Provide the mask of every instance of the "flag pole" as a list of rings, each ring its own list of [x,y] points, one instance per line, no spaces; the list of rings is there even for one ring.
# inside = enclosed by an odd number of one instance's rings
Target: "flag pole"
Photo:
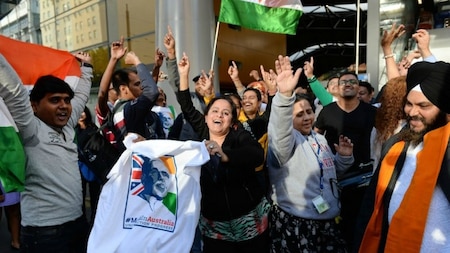
[[[355,66],[355,73],[358,74],[359,72],[359,44],[360,20],[360,0],[357,0],[357,4],[356,29],[356,40],[355,47],[356,45],[356,50],[355,55],[356,53]]]
[[[219,28],[220,24],[220,20],[219,22],[218,20],[216,28],[215,35],[213,50],[211,63],[211,67],[210,70],[213,70],[215,57],[217,44]]]

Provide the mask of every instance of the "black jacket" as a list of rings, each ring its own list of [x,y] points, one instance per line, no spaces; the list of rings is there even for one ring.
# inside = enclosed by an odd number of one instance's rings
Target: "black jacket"
[[[230,220],[246,214],[253,209],[259,204],[263,196],[263,191],[256,179],[255,168],[263,163],[264,157],[264,151],[258,142],[251,137],[250,133],[240,128],[235,131],[232,127],[222,145],[222,150],[228,156],[230,161],[225,163],[221,162],[217,157],[211,157],[210,161],[202,167],[200,184],[201,183],[202,196],[201,211],[203,216],[211,220],[222,221]],[[185,118],[192,126],[201,139],[209,139],[209,131],[205,121],[204,115],[199,112],[194,108],[188,90],[177,93],[177,97]]]

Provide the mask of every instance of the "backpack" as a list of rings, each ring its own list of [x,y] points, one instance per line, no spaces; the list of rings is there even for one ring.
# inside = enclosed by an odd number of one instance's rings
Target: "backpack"
[[[148,114],[146,115],[145,120],[146,127],[145,130],[145,136],[144,136],[147,140],[154,139],[165,139],[165,133],[162,124],[161,120],[158,115],[158,114],[150,110]]]
[[[115,129],[113,120],[114,110],[107,114],[105,121],[101,127],[94,129],[87,133],[87,137],[78,144],[79,160],[85,164],[92,171],[102,184],[106,183],[108,174],[121,155],[121,153],[117,147],[110,143],[110,141],[102,134],[102,130],[109,129],[113,132],[117,139],[118,134]]]

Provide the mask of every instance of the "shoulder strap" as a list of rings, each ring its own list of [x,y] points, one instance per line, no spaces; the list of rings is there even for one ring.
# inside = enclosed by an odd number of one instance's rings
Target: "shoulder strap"
[[[398,134],[396,134],[387,139],[382,145],[381,153],[378,166],[379,165],[380,165],[382,160],[383,160],[386,155],[393,145],[399,141],[400,141]]]
[[[384,249],[386,243],[389,226],[388,215],[389,202],[390,202],[395,185],[405,162],[407,150],[409,146],[409,142],[406,142],[401,153],[396,162],[391,178],[385,191],[383,197],[384,207],[384,212],[382,224],[382,232],[380,240],[380,250]],[[390,146],[386,151],[386,152],[383,156],[383,158],[396,141],[389,140],[391,141],[385,143]]]
[[[450,168],[448,165],[450,162],[450,149],[448,144],[447,148],[446,153],[443,160],[438,178],[438,183],[443,191],[448,201],[450,202],[450,183],[449,185],[448,181],[450,178]]]
[[[121,136],[124,136],[126,132],[126,121],[124,125],[121,129],[116,129],[114,122],[114,116],[116,112],[120,110],[125,104],[125,103],[129,101],[125,100],[119,100],[114,106],[113,110],[112,111],[109,115],[111,116],[107,118],[108,127],[112,130],[117,142],[117,138]]]

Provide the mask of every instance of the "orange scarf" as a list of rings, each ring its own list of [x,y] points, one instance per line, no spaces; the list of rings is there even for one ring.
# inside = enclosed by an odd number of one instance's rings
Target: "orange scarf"
[[[436,185],[442,162],[447,148],[450,132],[450,122],[447,125],[429,132],[424,137],[423,148],[417,155],[417,167],[410,184],[398,209],[394,215],[390,223],[385,246],[384,252],[389,253],[406,252],[420,252],[421,245],[429,208],[434,190]],[[383,196],[388,185],[395,167],[398,158],[405,144],[403,140],[393,145],[383,160],[380,168],[379,177],[375,193],[375,204],[373,212],[365,231],[364,236],[358,252],[370,253],[374,253],[378,252],[379,243],[382,235],[382,223],[384,215],[383,200]]]

